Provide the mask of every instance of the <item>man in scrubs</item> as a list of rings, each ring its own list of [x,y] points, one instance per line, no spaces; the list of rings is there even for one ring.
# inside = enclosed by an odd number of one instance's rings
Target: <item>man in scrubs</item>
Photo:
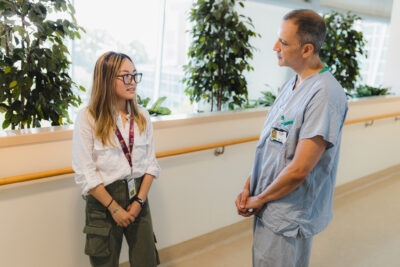
[[[284,16],[278,35],[278,39],[273,48],[277,55],[278,64],[292,69],[296,74],[284,84],[274,104],[268,112],[257,146],[252,170],[236,200],[237,213],[245,217],[254,216],[253,261],[253,267],[307,267],[309,263],[313,236],[326,228],[332,217],[333,196],[341,141],[342,130],[348,108],[345,92],[341,86],[320,60],[319,52],[326,35],[326,26],[321,16],[311,10],[293,10]]]

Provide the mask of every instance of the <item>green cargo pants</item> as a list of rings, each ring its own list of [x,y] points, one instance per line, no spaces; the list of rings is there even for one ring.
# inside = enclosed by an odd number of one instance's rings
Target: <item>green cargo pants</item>
[[[125,236],[129,249],[129,259],[131,267],[156,267],[159,263],[159,259],[157,250],[155,245],[156,241],[152,226],[150,210],[148,201],[146,201],[144,206],[134,223],[125,228],[117,226],[110,213],[104,206],[93,197],[89,195],[86,200],[86,224],[84,230],[86,237],[85,253],[90,257],[91,265],[95,267],[118,267],[120,254],[123,238]],[[119,180],[105,187],[106,189],[120,206],[126,208],[129,204],[129,197],[127,183],[125,180]],[[137,183],[139,189],[142,179],[136,179]]]

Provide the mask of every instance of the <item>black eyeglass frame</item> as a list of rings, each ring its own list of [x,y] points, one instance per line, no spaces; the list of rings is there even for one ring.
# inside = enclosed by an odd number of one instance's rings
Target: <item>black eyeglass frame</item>
[[[143,74],[144,73],[136,73],[134,74],[127,74],[119,75],[115,76],[118,78],[122,78],[123,83],[126,85],[130,85],[132,82],[132,80],[137,84],[141,82]]]

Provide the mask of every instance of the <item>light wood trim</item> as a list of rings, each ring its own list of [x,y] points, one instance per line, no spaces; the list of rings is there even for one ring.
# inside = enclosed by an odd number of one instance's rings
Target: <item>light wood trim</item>
[[[253,137],[242,138],[221,142],[214,143],[191,147],[179,149],[165,151],[156,153],[156,157],[159,158],[168,157],[188,153],[210,149],[215,148],[238,144],[253,141],[257,141],[259,137],[254,135]],[[63,168],[45,171],[33,173],[0,178],[0,186],[3,185],[11,184],[28,181],[46,178],[62,175],[75,173],[71,167]]]
[[[253,136],[251,137],[241,138],[227,141],[221,142],[212,143],[203,145],[190,147],[186,148],[178,149],[166,151],[156,153],[156,157],[159,158],[167,157],[172,156],[204,150],[233,145],[247,142],[256,141],[259,139],[259,136]]]
[[[256,141],[258,140],[259,136],[251,136],[253,137],[240,138],[232,140],[221,142],[212,143],[198,146],[191,147],[165,151],[156,153],[156,158],[161,158],[179,155],[188,153],[210,149],[215,148],[228,146],[247,142]],[[0,186],[10,184],[28,181],[56,176],[73,173],[73,169],[70,167],[66,168],[63,168],[33,173],[13,176],[0,178]],[[349,120],[345,121],[345,125],[356,124],[356,123],[367,122],[383,119],[394,117],[400,117],[400,112],[396,113],[393,113],[376,116],[357,119]]]
[[[345,125],[355,124],[363,122],[368,122],[383,119],[394,117],[396,117],[394,118],[400,117],[400,112],[396,112],[398,113],[393,113],[380,115],[376,116],[360,118],[359,119],[347,120],[345,121]]]
[[[61,168],[53,170],[49,170],[40,172],[19,175],[1,178],[0,179],[0,186],[10,184],[22,182],[34,180],[56,176],[73,173],[73,171],[71,167],[67,168]]]

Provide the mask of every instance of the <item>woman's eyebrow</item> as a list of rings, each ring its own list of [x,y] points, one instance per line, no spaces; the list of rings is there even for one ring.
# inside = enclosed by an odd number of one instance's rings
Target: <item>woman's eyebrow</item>
[[[131,73],[129,70],[127,70],[121,69],[120,72],[127,73]],[[135,73],[138,71],[135,69],[133,69],[132,73]]]

